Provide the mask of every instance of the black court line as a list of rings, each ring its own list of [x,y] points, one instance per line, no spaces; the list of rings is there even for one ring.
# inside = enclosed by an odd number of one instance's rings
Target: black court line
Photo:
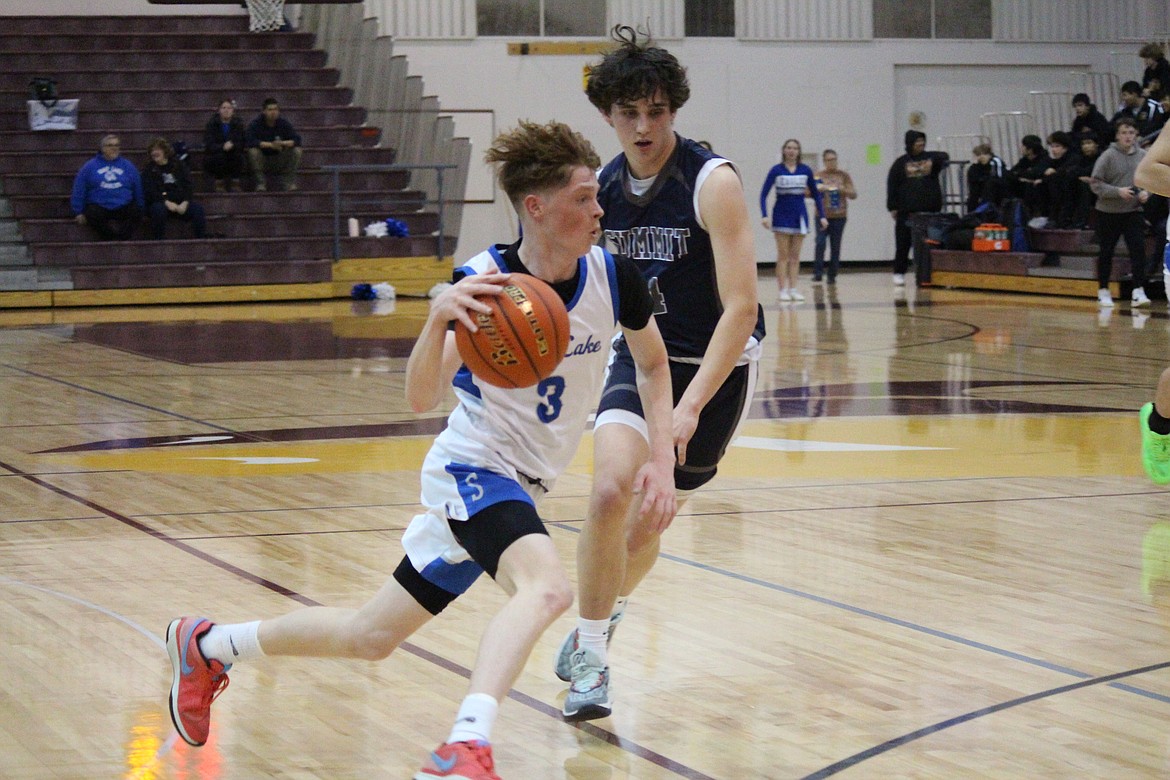
[[[869,759],[916,740],[975,719],[1024,704],[1087,687],[1160,670],[1170,668],[1170,661],[1103,676],[1031,694],[980,709],[934,724],[887,741],[823,768],[802,778],[802,780],[819,780],[839,773]]]
[[[660,553],[658,558],[757,586],[801,599],[842,610],[860,616],[1017,661],[1084,680],[1092,677],[1087,673],[1020,653],[1008,650],[892,616],[726,569],[666,553]],[[1165,703],[1170,703],[1170,696],[1121,684],[1112,687]],[[557,522],[547,525],[575,533],[582,533],[579,528]]]
[[[220,569],[307,606],[324,606],[320,602],[211,555],[179,539],[170,536],[147,525],[51,483],[40,477],[29,474],[10,464],[0,461],[0,467],[43,488],[89,508]],[[717,779],[634,742],[627,740],[587,722],[567,723],[566,724],[659,767],[689,780],[713,780]],[[402,642],[400,649],[466,679],[470,679],[471,671],[463,666],[408,642]],[[508,698],[562,723],[563,717],[560,709],[513,689],[508,692]]]
[[[2,366],[22,373],[28,376],[63,385],[67,387],[96,395],[103,398],[161,414],[177,419],[206,426],[227,433],[237,433],[232,430],[224,427],[165,409],[129,399],[72,382],[8,364],[0,364]],[[248,434],[236,434],[245,437]]]

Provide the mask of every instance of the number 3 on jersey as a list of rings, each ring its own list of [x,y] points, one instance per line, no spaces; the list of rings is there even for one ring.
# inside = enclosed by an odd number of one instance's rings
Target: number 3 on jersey
[[[546,400],[537,406],[537,416],[542,422],[547,424],[553,422],[560,414],[563,406],[561,398],[565,388],[565,381],[563,377],[557,376],[550,376],[539,383],[537,387],[537,393]]]

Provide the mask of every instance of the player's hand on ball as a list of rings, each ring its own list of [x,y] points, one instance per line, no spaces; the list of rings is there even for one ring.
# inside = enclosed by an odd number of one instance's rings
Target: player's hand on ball
[[[478,329],[469,310],[487,314],[492,310],[489,305],[475,298],[481,295],[498,295],[511,278],[511,274],[498,272],[494,269],[488,272],[467,276],[442,292],[431,302],[431,315],[446,321],[457,320],[473,332]]]

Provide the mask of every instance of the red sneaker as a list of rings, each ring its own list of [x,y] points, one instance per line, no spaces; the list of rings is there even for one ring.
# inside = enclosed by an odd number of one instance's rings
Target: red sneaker
[[[490,743],[479,741],[469,741],[443,744],[430,754],[427,764],[414,776],[414,780],[429,780],[433,778],[446,778],[450,780],[502,780],[493,770],[494,765]]]
[[[173,682],[169,699],[169,711],[178,734],[188,743],[194,746],[202,746],[208,739],[210,723],[210,704],[229,684],[227,672],[231,667],[213,659],[206,659],[199,648],[197,639],[208,632],[214,624],[205,618],[183,617],[171,621],[167,629],[167,648],[173,671]]]

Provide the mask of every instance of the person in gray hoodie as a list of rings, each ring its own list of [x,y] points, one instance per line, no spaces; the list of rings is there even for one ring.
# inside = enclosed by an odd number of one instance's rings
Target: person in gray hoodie
[[[1119,238],[1124,237],[1131,261],[1131,273],[1133,282],[1132,307],[1148,306],[1150,302],[1144,290],[1146,279],[1145,225],[1142,207],[1150,194],[1134,186],[1134,174],[1145,153],[1137,144],[1138,129],[1135,121],[1123,116],[1115,122],[1116,140],[1101,154],[1093,168],[1089,185],[1098,198],[1095,207],[1099,246],[1097,265],[1099,286],[1098,297],[1099,306],[1106,308],[1114,306],[1109,288],[1114,250]]]

